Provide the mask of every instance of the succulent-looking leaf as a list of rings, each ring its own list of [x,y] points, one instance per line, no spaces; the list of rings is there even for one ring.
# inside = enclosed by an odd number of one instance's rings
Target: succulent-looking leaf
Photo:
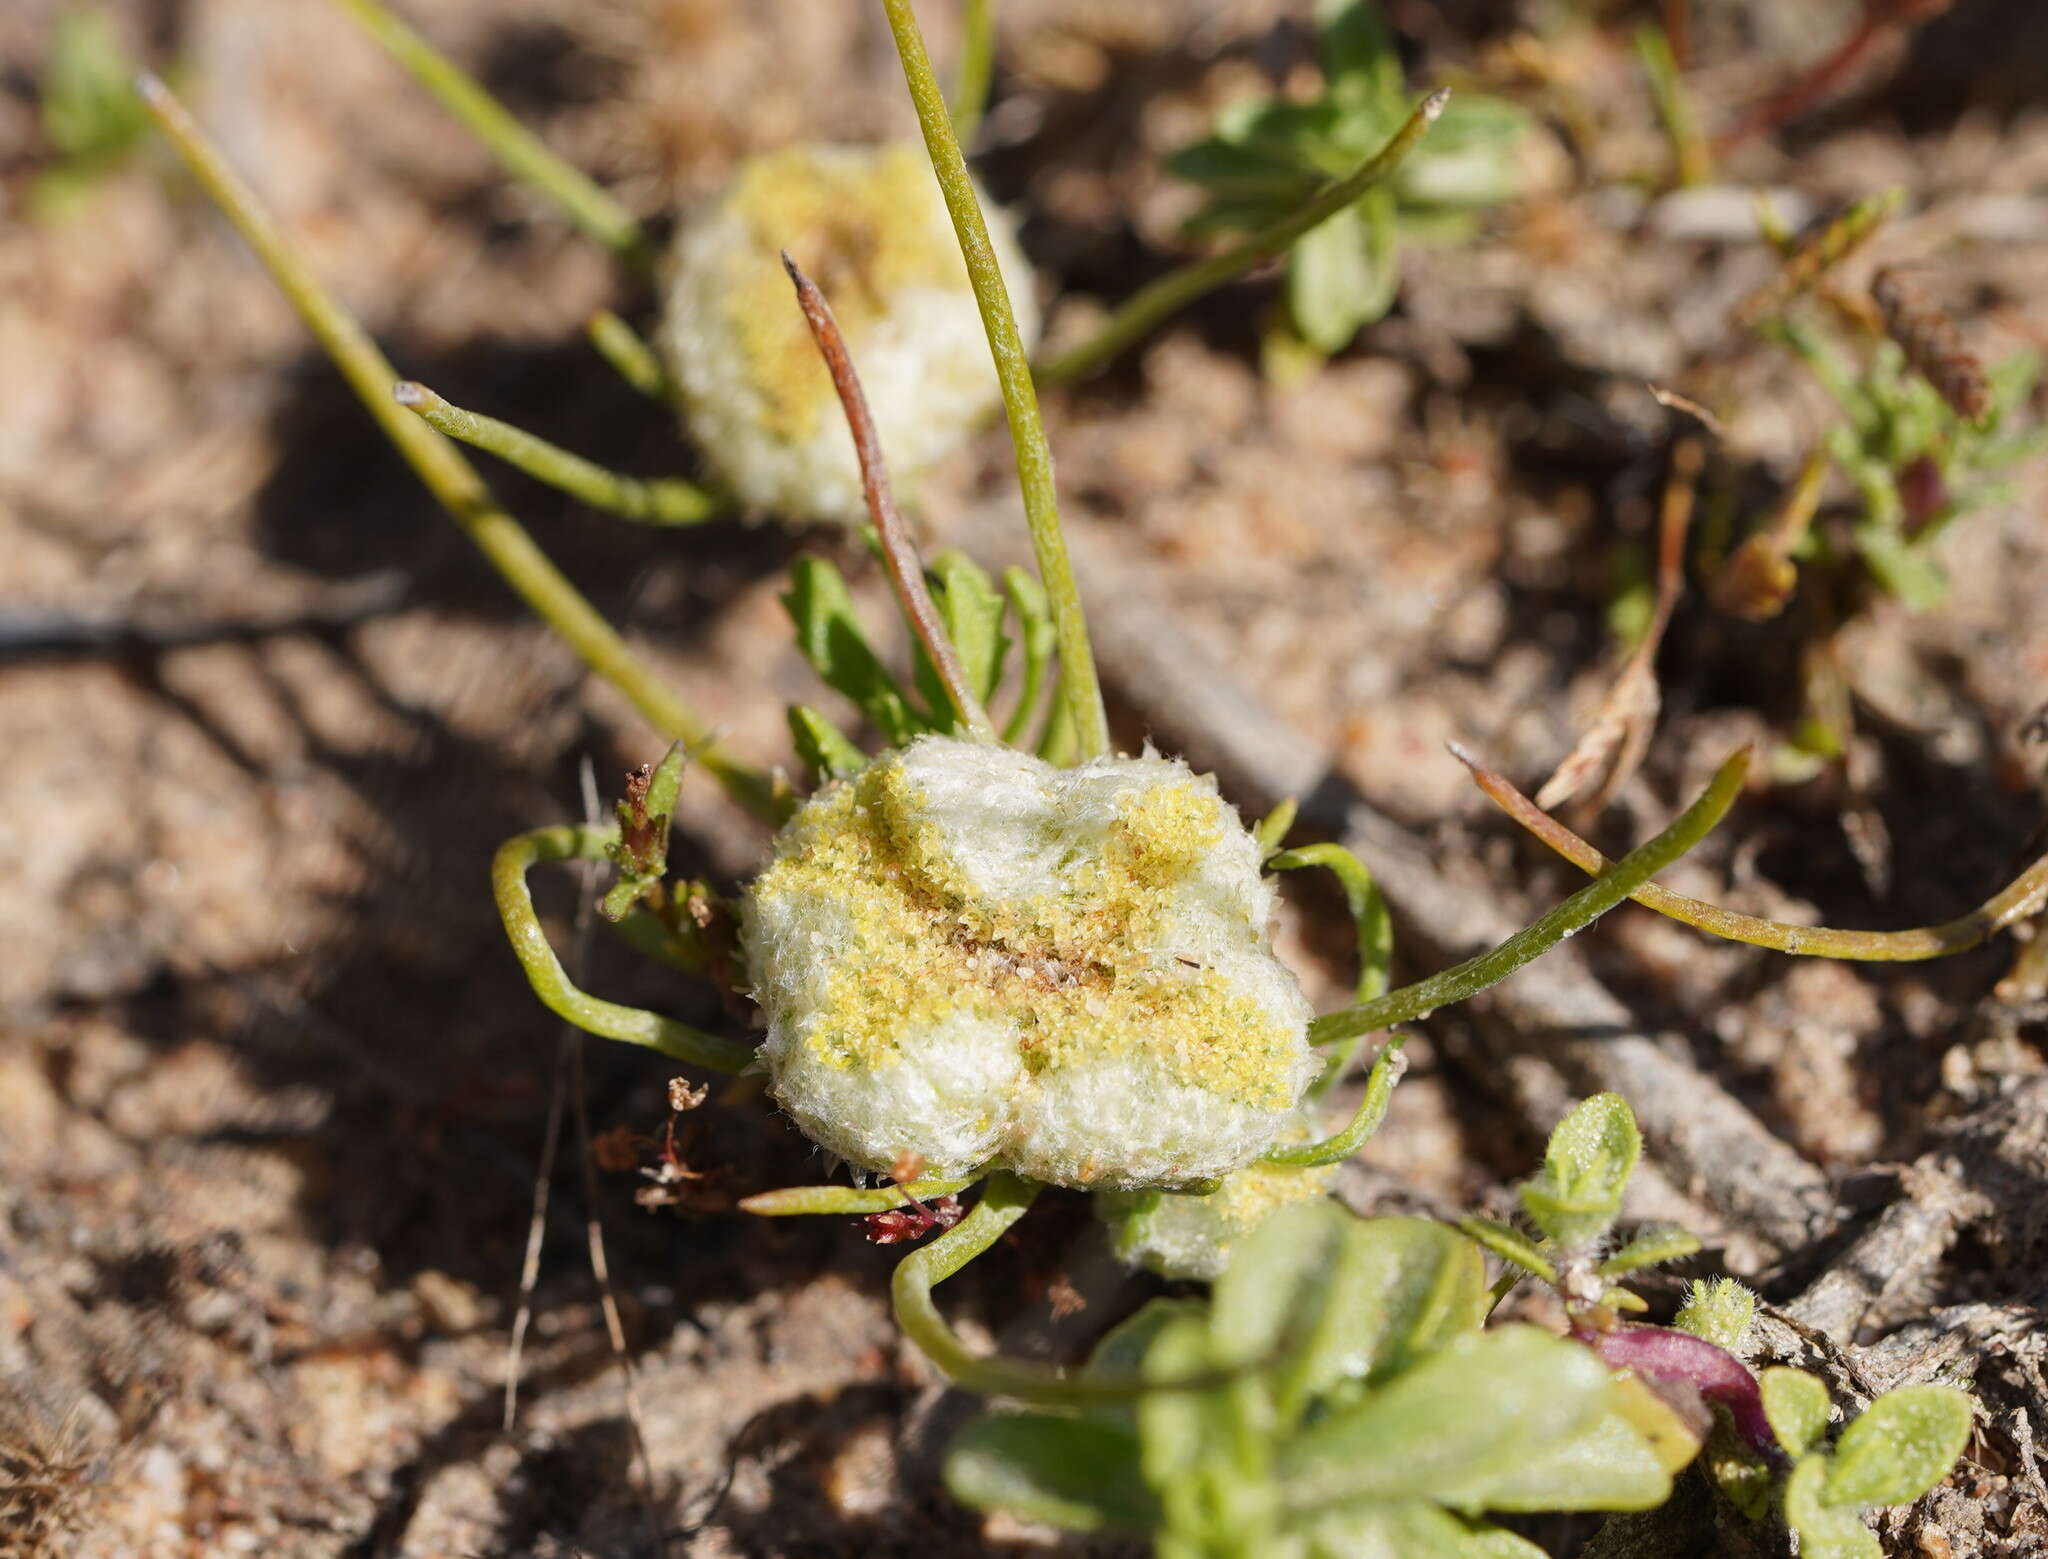
[[[1758,1379],[1764,1412],[1778,1441],[1792,1458],[1798,1458],[1814,1447],[1824,1434],[1830,1417],[1830,1399],[1826,1386],[1818,1377],[1791,1367],[1772,1367],[1759,1372]]]
[[[988,1415],[969,1425],[955,1441],[945,1460],[947,1488],[964,1503],[982,1509],[1003,1509],[1071,1532],[1144,1531],[1155,1525],[1160,1511],[1140,1475],[1138,1441],[1127,1428],[1096,1420],[1038,1414]]]
[[[1906,1503],[1920,1497],[1947,1476],[1969,1440],[1973,1417],[1972,1398],[1955,1388],[1931,1384],[1905,1387],[1880,1395],[1840,1436],[1819,1498],[1828,1506],[1863,1509]]]
[[[1543,1549],[1490,1523],[1466,1521],[1426,1502],[1412,1500],[1339,1509],[1319,1517],[1309,1529],[1309,1559],[1542,1559]]]
[[[1521,1466],[1530,1458],[1593,1426],[1612,1402],[1608,1372],[1587,1349],[1535,1328],[1513,1325],[1461,1337],[1357,1403],[1312,1425],[1279,1451],[1284,1500],[1301,1512],[1361,1499],[1422,1498],[1478,1512],[1489,1506],[1496,1490],[1515,1491]]]
[[[1828,1473],[1828,1457],[1810,1454],[1795,1467],[1783,1492],[1783,1511],[1786,1522],[1798,1534],[1800,1559],[1883,1559],[1883,1548],[1853,1509],[1824,1505],[1819,1494]]]

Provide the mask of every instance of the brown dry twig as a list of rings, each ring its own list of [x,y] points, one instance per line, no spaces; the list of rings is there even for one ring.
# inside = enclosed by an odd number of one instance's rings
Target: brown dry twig
[[[1866,0],[1865,10],[1856,27],[1827,55],[1751,108],[1734,126],[1718,135],[1713,142],[1713,154],[1718,160],[1746,140],[1790,121],[1838,93],[1873,50],[1896,32],[1922,24],[1948,9],[1953,0]]]
[[[1991,408],[1991,389],[1981,361],[1968,349],[1955,322],[1895,267],[1877,270],[1870,283],[1870,293],[1879,310],[1887,334],[1903,350],[1909,362],[1936,391],[1957,416],[1972,422],[1982,419]]]

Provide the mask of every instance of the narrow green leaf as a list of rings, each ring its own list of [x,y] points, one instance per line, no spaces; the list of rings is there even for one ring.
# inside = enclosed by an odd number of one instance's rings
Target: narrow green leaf
[[[1948,1475],[1969,1440],[1973,1418],[1973,1401],[1966,1393],[1951,1387],[1931,1384],[1905,1387],[1880,1395],[1840,1436],[1820,1497],[1826,1506],[1862,1509],[1907,1503],[1920,1497]]]
[[[1785,1521],[1798,1536],[1800,1559],[1883,1559],[1882,1547],[1854,1510],[1823,1505],[1819,1493],[1829,1471],[1829,1458],[1819,1454],[1807,1456],[1796,1465],[1785,1486],[1781,1502]]]
[[[1702,1248],[1698,1237],[1679,1227],[1657,1227],[1642,1231],[1621,1248],[1601,1262],[1597,1270],[1601,1276],[1618,1277],[1645,1267],[1680,1259],[1698,1252]]]
[[[1465,1335],[1352,1406],[1316,1423],[1280,1451],[1284,1498],[1301,1511],[1357,1499],[1424,1498],[1483,1510],[1493,1486],[1510,1487],[1520,1464],[1593,1425],[1609,1405],[1609,1375],[1589,1349],[1531,1327],[1515,1325]]]
[[[1509,1225],[1476,1215],[1461,1218],[1458,1226],[1466,1236],[1504,1260],[1550,1284],[1558,1280],[1555,1267],[1526,1235]]]
[[[790,589],[781,597],[796,630],[797,645],[821,681],[853,702],[894,747],[933,727],[915,710],[871,647],[855,613],[850,593],[840,572],[826,560],[808,556],[799,559],[792,571]]]
[[[1045,592],[1037,580],[1025,570],[1013,565],[1003,572],[1004,589],[1018,624],[1018,637],[1023,659],[1023,678],[1014,709],[1004,729],[1003,740],[1013,745],[1020,741],[1040,703],[1040,696],[1057,648],[1057,630]]]
[[[1317,0],[1315,15],[1320,59],[1331,94],[1346,100],[1386,109],[1397,115],[1401,111],[1403,86],[1401,66],[1393,38],[1372,0]]]
[[[821,713],[807,705],[791,705],[786,716],[796,753],[809,772],[814,788],[830,780],[849,778],[866,766],[866,754]]]
[[[1826,1431],[1830,1413],[1830,1397],[1823,1381],[1804,1371],[1788,1367],[1773,1367],[1762,1370],[1758,1376],[1764,1413],[1777,1440],[1794,1459],[1802,1456],[1816,1445]]]
[[[958,655],[970,689],[984,704],[992,697],[1001,677],[1010,642],[1003,628],[1005,602],[988,574],[963,554],[950,549],[934,558],[926,570],[927,582],[939,617]],[[950,703],[943,684],[920,645],[916,658],[916,681],[930,708],[949,711]]]
[[[1000,1509],[1068,1531],[1149,1531],[1160,1513],[1140,1474],[1138,1440],[1129,1430],[1098,1420],[1035,1414],[987,1415],[971,1423],[956,1439],[945,1460],[944,1475],[949,1491],[965,1504],[982,1509]]]

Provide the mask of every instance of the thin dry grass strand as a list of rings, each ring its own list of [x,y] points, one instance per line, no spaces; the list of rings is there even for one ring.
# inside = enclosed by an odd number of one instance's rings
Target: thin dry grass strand
[[[931,660],[963,727],[976,740],[995,741],[996,732],[972,685],[931,598],[913,540],[894,499],[879,435],[856,371],[828,301],[785,250],[781,256],[801,308],[840,399],[858,457],[865,500],[880,541],[885,567],[900,605]]]
[[[585,1049],[581,1032],[570,1028],[563,1035],[571,1047],[571,1085],[586,1206],[586,1240],[590,1269],[598,1286],[609,1339],[621,1374],[623,1399],[651,1537],[656,1552],[668,1551],[656,1498],[656,1487],[635,1371],[610,1273],[599,1207],[599,1190],[589,1113]],[[573,951],[581,976],[594,916],[597,862],[578,863],[579,899]],[[586,754],[580,776],[586,822],[594,826],[603,815],[593,765]]]
[[[1684,553],[1703,456],[1702,441],[1689,435],[1675,444],[1661,508],[1655,608],[1647,630],[1622,667],[1583,736],[1538,793],[1537,804],[1547,809],[1565,803],[1590,788],[1592,793],[1581,809],[1588,815],[1600,812],[1642,764],[1662,704],[1653,663],[1684,586]]]
[[[1915,961],[1942,957],[1978,946],[2000,931],[2048,907],[2048,855],[2043,855],[1997,894],[1963,916],[1932,926],[1896,931],[1865,931],[1790,924],[1737,913],[1648,883],[1629,895],[1639,904],[1715,936],[1793,955],[1868,962]],[[1525,829],[1584,872],[1596,876],[1611,865],[1599,850],[1540,808],[1500,773],[1454,743],[1449,750],[1467,767],[1481,790]]]

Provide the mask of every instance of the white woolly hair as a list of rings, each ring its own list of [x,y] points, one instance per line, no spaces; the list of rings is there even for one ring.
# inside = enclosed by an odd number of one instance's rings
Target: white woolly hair
[[[763,1053],[778,1101],[814,1141],[856,1166],[883,1172],[913,1153],[934,1173],[958,1173],[996,1161],[1040,1181],[1095,1190],[1179,1185],[1222,1176],[1254,1160],[1286,1128],[1321,1063],[1305,1039],[1311,1009],[1294,976],[1272,952],[1268,931],[1275,890],[1260,874],[1260,848],[1208,778],[1159,756],[1095,760],[1070,770],[994,745],[927,736],[881,759],[852,784],[864,812],[852,817],[839,787],[811,799],[777,839],[777,863],[830,844],[837,830],[874,826],[878,806],[891,838],[909,845],[904,871],[962,894],[972,913],[1048,902],[1085,905],[1090,870],[1109,852],[1122,800],[1169,786],[1213,799],[1220,828],[1214,841],[1190,850],[1184,870],[1166,882],[1154,945],[1106,949],[1123,979],[1188,981],[1193,966],[1285,1037],[1284,1051],[1266,1064],[1285,1098],[1239,1096],[1202,1083],[1203,1057],[1184,1057],[1170,1034],[1037,1068],[1027,1064],[1033,1018],[999,1001],[964,1001],[937,1019],[891,1030],[883,1057],[853,1063],[812,1042],[842,1019],[833,993],[877,988],[905,971],[941,967],[940,952],[876,942],[857,873],[781,881],[773,864],[745,901],[744,940],[755,995],[770,1023]]]
[[[772,425],[769,395],[758,379],[730,307],[729,280],[735,260],[756,253],[777,259],[727,193],[684,224],[673,250],[659,340],[680,394],[688,428],[721,481],[749,507],[798,521],[860,525],[867,517],[853,439],[835,404],[804,437],[792,438]],[[893,479],[904,490],[913,489],[918,475],[959,446],[1001,403],[983,322],[962,262],[951,284],[906,284],[885,298],[876,316],[847,327],[847,345],[862,382]],[[988,228],[1027,350],[1036,342],[1040,321],[1031,272],[1007,213],[983,199]],[[904,236],[955,252],[956,240],[936,180],[925,180],[920,201],[890,214],[893,220],[925,231]],[[798,149],[833,182],[858,183],[888,148],[818,145]],[[832,277],[817,278],[830,295]]]

